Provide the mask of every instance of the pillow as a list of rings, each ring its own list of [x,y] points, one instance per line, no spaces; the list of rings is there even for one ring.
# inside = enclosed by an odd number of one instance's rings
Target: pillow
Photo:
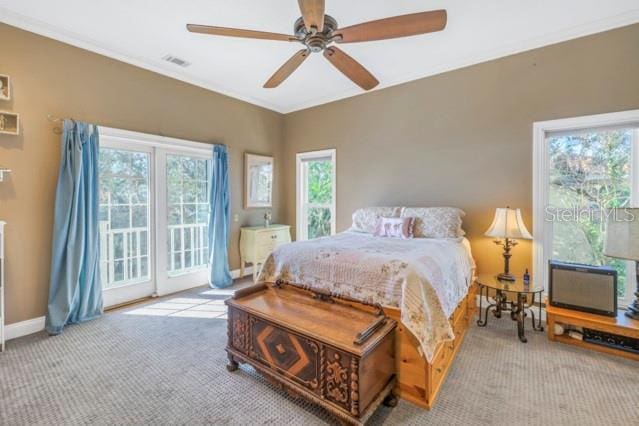
[[[414,222],[415,218],[411,217],[397,218],[393,217],[389,218],[385,217],[380,217],[378,221],[374,234],[375,236],[382,237],[409,239],[413,238]]]
[[[366,208],[357,209],[352,216],[352,225],[350,229],[352,231],[370,233],[370,234],[374,233],[379,217],[399,217],[402,209],[401,207],[368,207]]]
[[[466,215],[461,209],[449,207],[415,208],[405,207],[401,213],[401,217],[415,217],[414,234],[414,238],[455,238],[462,237],[466,233],[461,229],[462,221],[462,217]]]

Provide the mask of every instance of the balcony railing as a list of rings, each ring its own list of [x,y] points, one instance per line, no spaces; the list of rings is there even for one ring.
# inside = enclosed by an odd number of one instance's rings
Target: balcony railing
[[[106,288],[149,279],[149,258],[148,254],[149,244],[149,231],[147,227],[116,229],[111,229],[108,221],[102,221],[100,226],[101,278],[103,287]]]
[[[168,270],[169,274],[174,275],[189,271],[206,267],[208,260],[208,224],[193,224],[171,225],[168,228]]]
[[[144,281],[150,278],[149,249],[149,229],[145,227],[118,229],[111,229],[108,221],[104,221],[100,223],[101,278],[103,287],[108,288],[136,282]],[[207,224],[185,224],[168,226],[167,245],[167,270],[170,275],[177,275],[206,267],[208,263],[208,245]]]

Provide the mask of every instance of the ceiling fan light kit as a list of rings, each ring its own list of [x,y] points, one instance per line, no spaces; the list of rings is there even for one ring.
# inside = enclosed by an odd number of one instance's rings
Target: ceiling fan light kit
[[[294,23],[294,35],[202,25],[188,24],[187,28],[190,32],[213,35],[278,41],[299,42],[306,47],[296,53],[275,72],[263,86],[265,88],[276,88],[287,78],[313,53],[323,52],[323,56],[339,71],[364,90],[371,90],[380,83],[371,73],[358,62],[336,46],[333,43],[351,43],[391,39],[419,35],[443,30],[447,22],[446,10],[439,10],[402,15],[363,23],[340,29],[336,20],[325,13],[325,0],[297,0],[302,14]]]

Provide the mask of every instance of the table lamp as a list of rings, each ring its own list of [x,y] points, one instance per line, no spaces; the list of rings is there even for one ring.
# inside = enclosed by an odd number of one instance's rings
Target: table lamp
[[[512,255],[511,250],[517,243],[516,239],[533,239],[525,225],[522,218],[520,209],[512,209],[506,206],[506,208],[496,208],[494,219],[490,227],[484,235],[491,237],[496,238],[494,242],[498,245],[503,245],[504,271],[497,276],[498,280],[515,281],[516,277],[509,272],[509,261]]]
[[[635,261],[635,270],[638,285],[637,290],[634,294],[635,300],[627,309],[625,313],[628,317],[639,320],[639,217],[639,208],[626,208],[624,209],[615,209],[608,216],[604,249],[604,255],[610,257],[628,260]]]

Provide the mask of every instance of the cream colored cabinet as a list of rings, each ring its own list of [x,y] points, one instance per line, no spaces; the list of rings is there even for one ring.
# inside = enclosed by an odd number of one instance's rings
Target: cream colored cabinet
[[[261,226],[245,227],[241,228],[240,245],[240,253],[241,259],[240,272],[240,276],[244,276],[245,265],[248,263],[253,263],[253,281],[256,281],[261,266],[274,249],[280,245],[291,242],[290,230],[290,226],[286,225],[272,225],[268,227]]]

